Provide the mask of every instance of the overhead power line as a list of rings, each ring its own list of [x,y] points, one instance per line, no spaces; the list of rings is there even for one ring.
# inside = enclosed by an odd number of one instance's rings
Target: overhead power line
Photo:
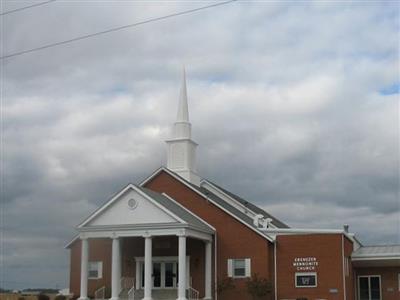
[[[207,9],[228,4],[239,0],[230,0],[209,5],[179,12],[159,17],[153,18],[143,21],[122,26],[116,27],[106,30],[86,35],[81,36],[66,40],[26,50],[5,55],[0,57],[0,61],[1,60],[17,56],[50,48],[82,40],[109,33],[149,23],[163,20],[183,15],[188,14]]]
[[[0,16],[2,16],[18,12],[24,10],[25,10],[36,7],[40,6],[53,2],[58,1],[56,0],[48,0],[43,2],[37,3],[27,6],[11,10],[1,13],[0,12]]]

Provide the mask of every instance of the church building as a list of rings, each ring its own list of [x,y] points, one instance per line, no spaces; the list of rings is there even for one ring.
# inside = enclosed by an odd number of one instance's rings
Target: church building
[[[177,117],[173,127],[172,137],[167,142],[167,165],[155,170],[141,183],[129,183],[76,227],[78,234],[66,247],[70,252],[70,290],[78,300],[94,299],[165,300],[262,300],[400,300],[400,245],[384,246],[364,246],[346,225],[343,229],[308,229],[292,228],[262,209],[199,174],[196,169],[196,153],[197,143],[193,141],[189,117],[185,73],[184,73],[179,101]]]

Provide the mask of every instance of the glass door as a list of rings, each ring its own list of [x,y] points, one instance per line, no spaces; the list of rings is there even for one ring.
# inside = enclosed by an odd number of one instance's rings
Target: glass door
[[[176,288],[178,280],[178,262],[152,262],[152,278],[153,288]],[[141,288],[144,289],[144,262],[140,262],[140,273],[141,279],[140,277]]]
[[[359,276],[358,278],[359,300],[381,300],[381,289],[380,276]]]
[[[176,263],[172,262],[166,262],[165,265],[165,285],[163,285],[167,288],[172,288],[176,286]]]
[[[153,281],[153,287],[156,288],[160,288],[161,286],[161,263],[153,263],[153,275],[152,273]]]

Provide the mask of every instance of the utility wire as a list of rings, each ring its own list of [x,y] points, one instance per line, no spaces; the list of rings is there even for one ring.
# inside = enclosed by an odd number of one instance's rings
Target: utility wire
[[[0,12],[0,16],[2,16],[18,12],[24,10],[39,6],[40,6],[53,2],[58,1],[56,0],[48,0],[43,2],[37,3],[27,6],[11,10],[1,13]]]
[[[227,1],[221,2],[214,4],[196,8],[167,15],[160,17],[153,18],[143,21],[122,26],[113,28],[106,30],[86,35],[81,36],[74,38],[58,42],[49,44],[35,48],[30,49],[5,55],[0,57],[0,61],[1,60],[41,50],[70,43],[89,38],[104,34],[142,25],[153,22],[164,20],[170,18],[192,13],[203,10],[211,8],[228,4],[238,0],[231,0]]]

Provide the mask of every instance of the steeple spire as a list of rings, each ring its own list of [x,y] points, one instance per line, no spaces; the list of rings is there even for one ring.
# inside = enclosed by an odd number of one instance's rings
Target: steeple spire
[[[188,106],[187,97],[186,78],[186,74],[185,67],[183,67],[182,82],[180,93],[179,103],[177,117],[177,122],[189,122],[189,117]]]
[[[173,137],[169,140],[167,140],[168,149],[167,168],[176,173],[195,185],[200,185],[200,178],[197,174],[195,161],[197,144],[191,139],[191,125],[189,120],[188,104],[186,82],[186,75],[185,68],[183,68],[182,82],[179,99],[177,118],[173,126]]]

